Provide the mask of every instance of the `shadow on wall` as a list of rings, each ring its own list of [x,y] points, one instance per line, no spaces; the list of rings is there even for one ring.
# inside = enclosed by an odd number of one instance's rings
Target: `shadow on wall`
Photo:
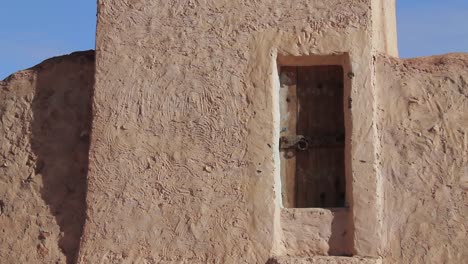
[[[335,209],[335,210],[333,219],[331,223],[331,234],[330,238],[328,242],[329,246],[328,254],[331,256],[345,256],[350,257],[357,253],[354,252],[353,235],[352,216],[350,209],[346,208]]]
[[[52,70],[44,71],[38,70],[35,93],[32,106],[33,116],[31,146],[36,158],[35,175],[42,174],[43,186],[41,193],[42,198],[50,208],[51,212],[60,228],[60,238],[57,244],[67,258],[67,264],[75,263],[85,220],[86,208],[85,200],[87,185],[89,138],[92,118],[91,113],[92,89],[94,81],[94,51],[73,53],[67,57],[68,62],[63,58],[54,58],[57,62]]]

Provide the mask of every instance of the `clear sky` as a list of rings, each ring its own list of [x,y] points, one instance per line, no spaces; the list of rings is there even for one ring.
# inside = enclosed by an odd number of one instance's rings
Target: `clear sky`
[[[96,8],[96,0],[2,0],[0,6],[0,81],[13,72],[33,66],[50,57],[66,54],[76,51],[94,49],[95,44]]]
[[[94,49],[94,41],[96,18],[96,0],[4,0],[0,6],[1,15],[0,20],[0,80],[6,77],[13,72],[31,67],[47,58],[70,53],[74,51]],[[397,0],[397,9],[400,56],[405,58],[452,52],[468,52],[468,0]]]
[[[399,47],[400,57],[405,58],[423,56],[453,52],[468,52],[468,0],[397,0],[397,9],[398,29]]]

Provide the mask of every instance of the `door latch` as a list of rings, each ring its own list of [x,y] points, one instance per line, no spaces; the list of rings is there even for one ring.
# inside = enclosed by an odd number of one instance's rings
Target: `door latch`
[[[284,150],[287,149],[291,149],[295,148],[301,151],[306,151],[309,147],[309,142],[306,137],[299,135],[296,135],[292,136],[282,136],[280,139],[280,149]]]
[[[309,148],[324,147],[342,146],[345,141],[345,137],[344,133],[338,133],[336,134],[318,135],[310,137],[306,137],[301,135],[287,136],[282,136],[280,139],[280,150],[287,150],[296,149],[302,151],[308,150]]]

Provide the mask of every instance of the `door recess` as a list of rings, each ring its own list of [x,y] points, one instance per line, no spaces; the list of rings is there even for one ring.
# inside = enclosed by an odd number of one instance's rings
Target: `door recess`
[[[346,194],[345,169],[345,126],[343,105],[344,79],[343,67],[336,65],[328,66],[285,66],[280,68],[280,114],[281,118],[280,145],[282,193],[283,206],[289,208],[329,208],[344,207]]]

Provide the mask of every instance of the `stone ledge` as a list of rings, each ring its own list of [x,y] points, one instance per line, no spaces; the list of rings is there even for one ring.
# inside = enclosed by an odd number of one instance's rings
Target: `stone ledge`
[[[374,258],[350,257],[318,256],[313,257],[305,257],[301,258],[295,257],[276,257],[269,260],[267,264],[380,264],[383,262],[379,257],[378,259]]]

